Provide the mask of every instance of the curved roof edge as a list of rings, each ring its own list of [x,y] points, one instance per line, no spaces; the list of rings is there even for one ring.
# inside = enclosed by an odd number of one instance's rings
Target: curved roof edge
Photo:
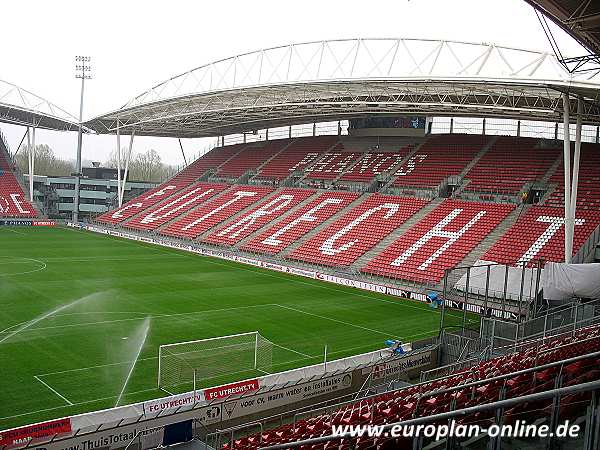
[[[570,74],[559,62],[553,53],[507,47],[493,44],[428,39],[380,38],[376,39],[347,39],[305,42],[245,53],[203,65],[156,85],[118,109],[89,120],[86,125],[99,133],[115,133],[117,122],[123,133],[157,136],[200,137],[247,131],[278,124],[285,120],[296,123],[303,118],[333,120],[353,114],[491,115],[522,118],[526,120],[554,120],[562,114],[561,96],[564,91],[585,98],[587,107],[586,123],[600,123],[600,73]],[[385,109],[376,110],[380,104],[388,105]]]
[[[38,128],[60,131],[74,131],[78,129],[79,125],[79,120],[74,116],[62,108],[35,94],[12,83],[0,80],[0,122],[5,123],[24,126],[35,126]]]

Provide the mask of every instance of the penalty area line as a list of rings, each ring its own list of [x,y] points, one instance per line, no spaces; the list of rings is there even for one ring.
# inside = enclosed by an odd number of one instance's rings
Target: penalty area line
[[[314,356],[308,355],[299,351],[289,348],[273,342],[271,342],[273,345],[283,349],[294,353],[307,358],[313,358],[317,356]]]
[[[73,403],[63,395],[60,393],[55,389],[36,375],[34,375],[34,378],[41,383],[52,392],[62,399],[64,401],[70,406],[73,406]]]

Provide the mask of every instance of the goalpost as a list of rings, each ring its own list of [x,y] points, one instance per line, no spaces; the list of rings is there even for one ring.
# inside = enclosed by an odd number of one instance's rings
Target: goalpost
[[[197,382],[215,377],[251,371],[270,373],[272,365],[272,354],[273,344],[256,331],[232,335],[163,345],[159,346],[158,365],[158,388],[170,393],[168,389],[187,384],[191,385],[195,391]]]

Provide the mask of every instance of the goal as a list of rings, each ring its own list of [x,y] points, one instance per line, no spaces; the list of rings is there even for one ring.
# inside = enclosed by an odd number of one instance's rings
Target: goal
[[[273,343],[256,331],[247,333],[162,345],[159,348],[158,363],[158,388],[170,393],[169,389],[188,386],[196,390],[196,385],[205,380],[217,377],[235,374],[243,374],[254,375],[258,372],[271,373]]]

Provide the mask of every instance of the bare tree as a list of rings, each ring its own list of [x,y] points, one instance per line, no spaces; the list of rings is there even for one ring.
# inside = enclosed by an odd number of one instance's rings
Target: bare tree
[[[170,177],[176,173],[176,168],[162,163],[161,158],[157,151],[153,149],[150,149],[145,152],[136,155],[132,155],[129,163],[128,180],[155,182],[160,182]],[[117,156],[116,151],[112,151],[105,163],[105,167],[117,168]],[[125,165],[124,157],[122,157],[121,164],[123,170]],[[122,155],[126,154],[127,148],[122,148]]]
[[[34,171],[36,175],[57,176],[67,176],[74,172],[75,168],[73,162],[61,159],[56,157],[51,147],[45,144],[35,145],[34,157],[35,155],[35,166]],[[29,171],[28,161],[29,155],[29,147],[25,146],[17,155],[15,159],[18,167],[22,173],[28,173]]]

